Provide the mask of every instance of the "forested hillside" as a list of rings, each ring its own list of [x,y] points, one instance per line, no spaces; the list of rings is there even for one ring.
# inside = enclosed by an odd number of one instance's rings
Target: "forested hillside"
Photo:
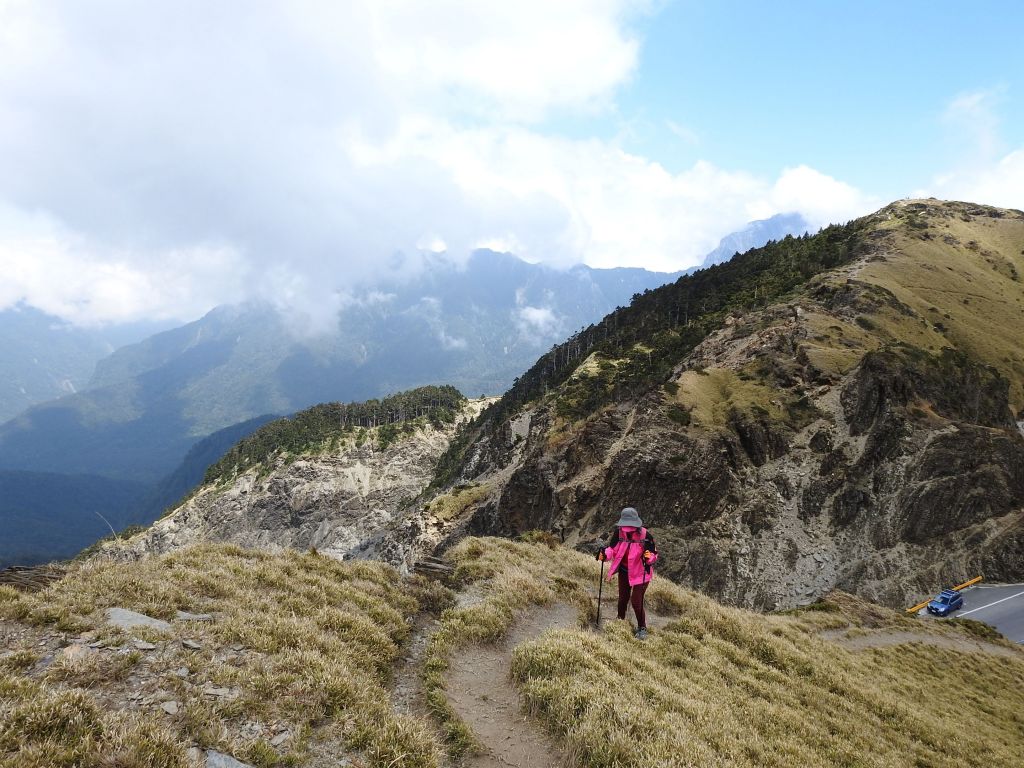
[[[444,458],[437,481],[441,484],[450,481],[459,468],[465,446],[527,404],[559,387],[556,404],[560,415],[572,419],[584,418],[608,403],[637,396],[664,381],[673,367],[713,330],[721,327],[727,315],[768,307],[816,274],[848,263],[868,250],[871,242],[863,238],[866,220],[859,220],[845,225],[828,227],[819,234],[785,238],[751,250],[724,263],[680,278],[674,283],[636,295],[630,305],[616,310],[597,323],[584,329],[542,356],[496,404],[482,414],[476,432],[464,434]]]
[[[377,439],[383,450],[401,434],[408,434],[427,423],[437,428],[452,424],[467,399],[456,389],[448,385],[425,387],[359,403],[330,403],[314,406],[289,417],[273,421],[237,443],[217,461],[209,466],[205,474],[204,483],[213,484],[229,480],[252,467],[263,467],[266,471],[268,461],[275,455],[298,455],[308,450],[337,444],[344,437],[354,435],[357,442],[365,441],[368,429],[377,429]]]

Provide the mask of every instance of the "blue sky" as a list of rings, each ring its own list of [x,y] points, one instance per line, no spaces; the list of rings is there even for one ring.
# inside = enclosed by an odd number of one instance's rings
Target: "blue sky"
[[[0,304],[0,309],[24,302],[79,324],[192,319],[218,304],[265,299],[315,325],[330,326],[337,310],[385,277],[413,277],[433,252],[461,262],[477,247],[500,249],[552,265],[635,266],[670,272],[696,264],[724,236],[754,219],[798,210],[814,228],[867,213],[898,197],[922,194],[1024,208],[1024,4],[1015,2],[720,2],[683,0],[276,0],[255,4],[242,0],[92,0],[0,0]]]
[[[997,151],[1024,146],[1024,3],[880,2],[672,2],[636,25],[643,42],[636,74],[618,97],[617,115],[600,129],[610,137],[628,129],[622,145],[639,154],[655,157],[675,171],[701,160],[769,175],[786,166],[806,164],[888,200],[914,193],[946,168],[939,165],[976,150],[974,133],[946,116],[950,105],[962,94],[983,94],[998,132]]]

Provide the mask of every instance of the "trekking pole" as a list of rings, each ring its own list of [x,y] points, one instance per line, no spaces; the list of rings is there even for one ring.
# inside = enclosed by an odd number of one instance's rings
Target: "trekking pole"
[[[597,613],[596,626],[599,631],[600,629],[601,606],[603,586],[605,561],[601,560],[601,571],[599,583],[599,591],[597,609]]]

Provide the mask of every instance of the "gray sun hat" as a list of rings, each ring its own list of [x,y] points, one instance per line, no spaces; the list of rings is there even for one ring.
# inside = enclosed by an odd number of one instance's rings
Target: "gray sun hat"
[[[626,507],[621,512],[620,517],[616,524],[616,527],[628,527],[643,528],[643,523],[636,509],[631,507]]]

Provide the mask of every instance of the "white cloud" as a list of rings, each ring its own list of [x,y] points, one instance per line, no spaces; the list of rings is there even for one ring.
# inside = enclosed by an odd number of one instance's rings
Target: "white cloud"
[[[515,3],[438,0],[427,4],[416,0],[387,0],[370,4],[375,43],[375,55],[385,73],[419,88],[440,89],[450,97],[449,108],[500,115],[505,118],[535,120],[554,110],[601,107],[612,90],[630,76],[636,67],[639,42],[624,23],[632,15],[646,8],[647,3],[624,0],[519,0]]]
[[[0,204],[26,218],[41,210],[52,226],[30,255],[19,233],[0,228],[0,243],[7,260],[30,259],[50,267],[23,269],[19,283],[4,290],[34,304],[75,308],[74,318],[106,321],[150,313],[193,317],[198,306],[248,296],[324,308],[337,301],[338,285],[359,281],[421,243],[433,250],[456,239],[463,251],[484,240],[513,242],[527,220],[559,220],[564,214],[534,200],[502,217],[466,198],[466,190],[429,156],[368,167],[359,163],[357,138],[385,147],[401,122],[416,114],[449,116],[472,122],[536,120],[559,110],[600,109],[635,69],[638,44],[628,24],[647,4],[630,0],[574,0],[553,5],[537,0],[506,4],[448,0],[432,3],[392,0],[211,5],[200,0],[139,4],[124,0],[99,0],[89,5],[1,0],[0,19]],[[242,262],[210,258],[192,299],[182,301],[181,279],[167,281],[167,266],[184,254],[212,249],[241,255]],[[61,280],[61,267],[71,262],[100,277]]]
[[[1004,92],[999,88],[978,90],[961,94],[952,99],[943,114],[942,121],[952,132],[951,140],[954,147],[947,169],[933,178],[930,184],[914,192],[915,197],[933,196],[946,199],[955,199],[1024,210],[1024,146],[1005,153],[997,108]]]
[[[443,349],[451,351],[456,350],[464,350],[467,346],[467,341],[463,338],[449,335],[443,327],[438,332],[438,338],[441,343]]]
[[[842,223],[877,209],[885,203],[841,181],[806,166],[802,165],[794,168],[786,168],[767,192],[748,207],[749,218],[753,220],[767,218],[778,213],[799,211],[814,229],[835,223]]]
[[[914,197],[926,197],[933,196],[945,199],[954,199],[1009,208],[1024,209],[1024,146],[990,163],[983,163],[971,168],[965,168],[936,177],[930,186],[916,192]]]
[[[512,313],[514,321],[519,331],[520,339],[533,344],[541,344],[545,342],[560,339],[563,335],[563,320],[552,309],[545,307],[537,307],[528,305],[519,307]]]
[[[951,130],[953,142],[959,146],[961,156],[967,156],[971,162],[990,161],[997,155],[1001,143],[999,133],[998,104],[1002,97],[1002,89],[983,89],[959,94],[949,102],[943,114],[942,121]]]
[[[472,0],[274,3],[101,0],[87,4],[0,0],[0,264],[9,276],[0,288],[0,307],[24,301],[83,324],[151,317],[189,319],[216,304],[253,298],[273,301],[302,325],[326,329],[336,311],[381,270],[410,275],[430,259],[422,252],[444,250],[455,261],[484,244],[536,261],[677,270],[695,263],[725,235],[759,213],[808,206],[821,219],[863,212],[860,193],[809,168],[787,169],[777,181],[700,162],[677,174],[610,141],[564,139],[544,133],[544,118],[608,109],[637,68],[639,43],[631,23],[654,4],[640,0],[526,0],[513,4]],[[523,321],[536,333],[544,327],[541,316]]]
[[[140,318],[162,320],[196,316],[215,304],[243,301],[247,296],[242,287],[248,266],[239,254],[229,247],[207,244],[161,250],[150,264],[140,264],[131,255],[108,252],[101,255],[91,251],[89,246],[44,215],[27,216],[0,206],[0,301],[0,309],[28,300],[35,307],[80,325],[130,321]]]
[[[672,120],[667,120],[666,125],[671,133],[679,139],[685,144],[694,147],[700,145],[700,137],[694,130],[684,125]]]
[[[775,181],[701,162],[679,173],[671,173],[661,165],[606,142],[558,139],[522,128],[493,126],[468,130],[437,121],[418,119],[405,122],[386,147],[359,148],[362,163],[386,165],[426,161],[438,164],[480,209],[487,211],[487,222],[505,222],[515,233],[515,253],[527,259],[566,265],[583,261],[597,267],[633,265],[671,272],[694,265],[726,235],[753,219],[766,218],[777,213],[800,211],[814,227],[845,221],[876,209],[883,203],[849,185],[806,166],[784,169]],[[475,243],[459,242],[454,250],[470,247]]]

